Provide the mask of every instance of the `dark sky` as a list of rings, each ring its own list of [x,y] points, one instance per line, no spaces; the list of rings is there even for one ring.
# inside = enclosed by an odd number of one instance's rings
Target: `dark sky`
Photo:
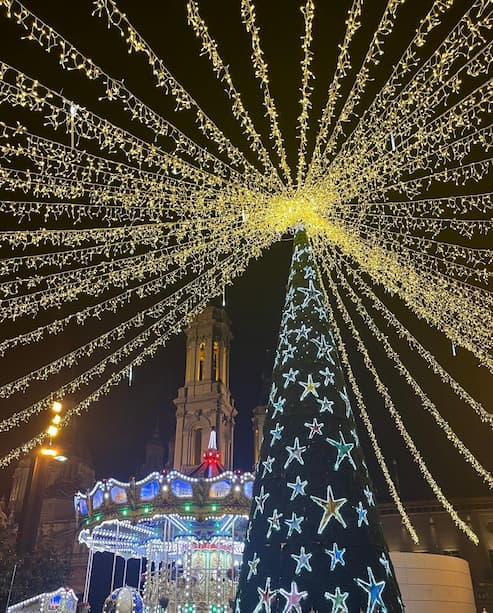
[[[173,430],[172,400],[184,377],[184,338],[180,335],[143,367],[135,370],[133,387],[123,385],[93,406],[78,425],[92,452],[98,477],[111,476],[127,478],[143,460],[144,446],[159,419],[162,438],[167,441]],[[231,390],[239,410],[237,431],[236,466],[249,470],[252,461],[250,423],[252,408],[261,401],[272,362],[289,264],[291,244],[288,236],[260,259],[251,263],[246,273],[227,291],[227,309],[233,322],[234,337],[231,354]],[[118,3],[178,79],[238,146],[244,141],[228,107],[228,101],[214,77],[206,59],[199,56],[199,46],[187,24],[184,0],[136,2],[127,1]],[[201,140],[188,113],[175,114],[172,102],[154,88],[144,59],[128,55],[119,36],[91,14],[92,2],[52,0],[25,3],[114,77],[124,78],[128,88],[194,138]],[[276,101],[291,165],[295,168],[297,103],[300,78],[300,39],[303,27],[299,0],[266,0],[257,2],[258,23],[267,60],[271,69],[271,88]],[[418,444],[440,483],[451,496],[484,494],[483,486],[425,414],[410,388],[404,387],[383,352],[369,339],[369,345],[380,371]],[[149,140],[150,131],[130,123],[117,104],[99,103],[100,89],[78,74],[64,72],[54,60],[26,41],[20,41],[18,28],[2,16],[0,22],[0,58],[78,102]],[[201,0],[200,7],[261,134],[266,136],[268,129],[249,59],[249,44],[239,19],[239,2],[228,0]],[[488,469],[491,465],[491,431],[482,426],[470,408],[464,406],[428,372],[428,367],[389,333],[407,364],[455,428]],[[337,46],[342,40],[344,14],[351,2],[330,2],[319,0],[316,4],[313,71],[317,76],[314,86],[311,140],[335,63]],[[491,410],[491,378],[461,349],[453,358],[449,343],[413,317],[398,300],[387,299],[389,305],[476,399]],[[406,453],[346,334],[346,340],[386,456],[397,459],[403,497],[431,497]],[[69,329],[68,333],[40,347],[16,353],[0,362],[0,378],[3,383],[27,371],[26,364],[33,368],[73,348],[88,337],[86,330]],[[428,0],[402,7],[395,35],[387,42],[386,53],[368,93],[368,100],[382,83],[432,1]],[[364,15],[364,24],[355,41],[356,66],[360,62],[386,1],[372,0]],[[31,425],[0,436],[0,449],[2,453],[44,427],[45,417]],[[42,383],[23,397],[1,402],[0,411],[3,416],[41,396],[49,388]],[[40,121],[0,106],[0,120],[9,121],[18,118],[46,135]],[[437,30],[430,49],[470,3],[458,0],[449,21]],[[0,338],[9,337],[22,328],[3,323],[0,328]],[[385,487],[374,469],[375,482],[383,500],[386,496]],[[95,331],[111,324],[106,321],[89,328]],[[9,471],[0,476],[5,488]],[[369,458],[370,469],[374,466],[373,457]]]

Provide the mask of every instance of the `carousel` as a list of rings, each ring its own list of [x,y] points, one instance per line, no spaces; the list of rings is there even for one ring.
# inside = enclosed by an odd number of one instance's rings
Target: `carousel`
[[[121,613],[145,611],[151,613],[226,613],[229,609],[236,590],[243,549],[247,520],[251,503],[254,474],[226,471],[221,463],[220,455],[212,440],[200,466],[189,474],[172,471],[154,472],[139,481],[122,482],[112,479],[97,482],[88,493],[78,492],[75,497],[75,506],[79,532],[78,540],[89,548],[84,594],[84,601],[88,601],[94,557],[98,552],[110,552],[113,556],[113,570],[109,596],[104,607],[105,613],[117,610]],[[130,560],[139,560],[138,585],[128,586],[126,569]],[[117,557],[124,560],[124,571],[120,586],[115,586],[115,572]]]

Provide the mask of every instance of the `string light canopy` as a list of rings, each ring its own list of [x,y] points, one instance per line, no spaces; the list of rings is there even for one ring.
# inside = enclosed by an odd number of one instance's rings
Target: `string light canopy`
[[[451,342],[454,353],[461,347],[483,368],[492,371],[493,300],[490,292],[492,252],[486,247],[492,224],[491,155],[493,129],[490,118],[493,90],[490,75],[493,61],[491,5],[486,1],[430,0],[418,6],[405,0],[352,1],[345,14],[329,15],[340,24],[334,41],[325,35],[324,8],[311,0],[302,0],[287,33],[298,32],[289,43],[299,60],[279,79],[268,61],[276,26],[252,0],[238,0],[237,14],[220,17],[204,2],[188,0],[182,16],[197,50],[197,66],[209,66],[229,117],[208,104],[190,69],[182,83],[146,37],[137,12],[130,18],[115,0],[87,2],[87,15],[128,58],[148,83],[142,96],[114,69],[89,57],[91,40],[60,33],[50,20],[18,0],[0,0],[1,19],[16,33],[18,49],[42,57],[41,64],[0,60],[0,219],[7,222],[0,231],[0,321],[7,332],[0,342],[0,356],[4,364],[22,363],[23,371],[0,381],[0,397],[9,402],[28,392],[36,398],[0,421],[0,433],[22,425],[60,399],[77,397],[57,425],[62,427],[109,392],[181,330],[273,244],[302,225],[307,231],[343,362],[363,422],[392,497],[414,536],[373,426],[373,418],[352,369],[342,337],[349,332],[374,387],[423,476],[459,526],[463,525],[432,475],[385,382],[372,348],[378,345],[453,446],[491,488],[493,477],[457,435],[388,338],[389,329],[412,349],[425,366],[491,429],[493,417],[439,362],[433,351],[419,340],[401,315],[405,311]],[[222,42],[225,27],[239,28],[248,62],[237,70]],[[47,439],[44,431],[1,457],[2,468]],[[51,351],[43,350],[81,326],[86,331],[83,344],[59,343]],[[295,115],[283,109],[282,80],[298,101]],[[46,358],[34,367],[18,356],[36,346]]]

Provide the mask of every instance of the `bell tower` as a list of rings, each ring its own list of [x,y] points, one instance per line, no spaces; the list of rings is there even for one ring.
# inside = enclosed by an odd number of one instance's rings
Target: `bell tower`
[[[187,330],[185,385],[179,389],[177,397],[174,401],[176,408],[176,431],[174,457],[174,468],[186,472],[200,464],[202,460],[202,454],[207,450],[211,429],[215,428],[218,449],[221,455],[221,462],[228,469],[232,468],[235,417],[237,413],[229,389],[229,348],[232,337],[230,320],[224,309],[210,305],[204,310]]]

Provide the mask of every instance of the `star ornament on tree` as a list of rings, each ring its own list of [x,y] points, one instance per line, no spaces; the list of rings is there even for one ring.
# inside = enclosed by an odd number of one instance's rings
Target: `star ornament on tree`
[[[271,582],[271,578],[269,576],[266,580],[265,588],[257,587],[257,591],[259,596],[259,601],[252,613],[271,613],[272,602],[276,596],[277,590],[271,590],[270,586]]]
[[[321,383],[313,381],[312,374],[308,374],[307,381],[305,382],[300,381],[297,383],[303,387],[303,391],[300,397],[300,401],[302,401],[310,394],[318,398],[318,394],[317,389]]]
[[[304,295],[304,299],[302,304],[302,308],[305,309],[313,300],[316,304],[320,304],[321,291],[316,288],[311,278],[308,282],[308,288],[302,287],[297,288],[298,291]]]
[[[288,531],[287,536],[290,537],[294,531],[298,532],[300,535],[302,531],[301,528],[301,524],[305,518],[302,516],[297,516],[293,511],[290,519],[285,519],[284,522],[288,527]]]
[[[247,562],[247,563],[249,567],[249,571],[248,573],[247,580],[251,579],[252,575],[257,575],[257,568],[260,561],[260,558],[258,557],[256,552],[255,551],[253,559]]]
[[[310,430],[308,438],[312,440],[315,435],[315,434],[322,435],[322,431],[324,424],[322,423],[318,423],[317,419],[315,417],[311,423],[307,422],[304,423],[304,426],[308,428]]]
[[[326,599],[332,601],[332,609],[330,613],[348,613],[348,609],[345,603],[349,595],[349,592],[341,592],[339,587],[337,586],[334,594],[327,592],[324,595]]]
[[[295,481],[296,482],[287,483],[287,487],[293,490],[291,496],[290,501],[292,501],[299,495],[303,496],[307,494],[305,492],[305,488],[309,482],[307,480],[301,481],[300,475],[297,475]]]
[[[340,510],[343,505],[347,502],[347,498],[336,499],[335,500],[331,485],[327,486],[327,499],[322,499],[314,496],[310,496],[311,500],[323,509],[323,513],[318,530],[318,534],[322,534],[322,533],[331,519],[334,518],[345,528],[347,527],[346,523],[341,514]]]
[[[291,554],[291,557],[296,561],[297,565],[296,564],[295,574],[298,575],[304,568],[309,572],[313,572],[310,563],[310,558],[312,557],[312,553],[306,553],[304,545],[300,549],[299,555]]]
[[[259,513],[259,510],[261,514],[263,514],[266,500],[269,498],[270,494],[264,492],[264,485],[262,485],[258,496],[255,496],[256,507],[254,513],[253,517],[255,518],[258,511]]]
[[[286,449],[288,453],[288,457],[284,465],[284,469],[286,469],[292,461],[296,459],[301,465],[304,465],[304,460],[301,455],[306,451],[307,447],[305,446],[300,446],[299,438],[295,436],[294,445],[291,447],[287,445]]]
[[[346,548],[339,549],[337,543],[334,543],[332,550],[325,549],[325,552],[331,557],[330,571],[333,571],[337,565],[337,564],[341,564],[341,566],[345,566],[345,561],[343,557],[346,551]]]
[[[286,603],[282,612],[283,613],[292,613],[293,611],[297,613],[302,613],[302,608],[299,602],[304,599],[308,596],[308,592],[304,591],[298,593],[297,583],[293,581],[291,583],[291,588],[290,592],[281,588],[278,592],[286,599]]]
[[[381,606],[385,612],[386,608],[381,596],[386,584],[385,581],[376,582],[371,567],[367,567],[368,578],[368,582],[367,582],[360,578],[356,578],[355,580],[359,587],[368,593],[368,599],[367,608],[365,613],[373,613],[378,610],[374,607]]]
[[[272,447],[276,440],[280,440],[282,436],[282,431],[284,430],[284,426],[282,426],[278,423],[276,423],[275,429],[271,430],[270,431],[270,435],[271,433],[272,437],[270,445]]]
[[[338,471],[340,465],[343,460],[347,458],[348,461],[356,471],[356,466],[351,455],[351,452],[354,447],[354,443],[346,443],[346,442],[341,431],[340,433],[339,431],[340,439],[341,440],[337,441],[326,437],[326,441],[337,449],[337,456],[334,468],[335,471]]]

